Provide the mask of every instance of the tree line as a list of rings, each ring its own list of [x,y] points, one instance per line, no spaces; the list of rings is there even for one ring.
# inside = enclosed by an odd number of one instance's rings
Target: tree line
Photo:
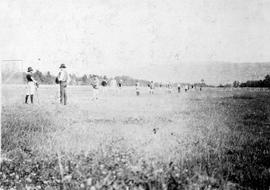
[[[240,83],[239,81],[234,81],[233,83],[233,87],[261,87],[259,88],[268,87],[269,89],[270,85],[270,76],[268,73],[268,76],[267,74],[263,80],[249,80],[245,82]]]
[[[98,78],[100,82],[105,81],[107,82],[105,83],[110,83],[110,81],[114,78],[108,77],[105,75],[88,74],[88,75],[85,74],[81,76],[77,76],[76,74],[69,74],[69,76],[70,80],[69,85],[90,85],[94,77],[99,77]],[[232,84],[227,84],[223,85],[221,84],[217,87],[259,87],[261,88],[266,87],[270,88],[270,76],[268,73],[263,80],[249,80],[245,82],[234,81]],[[26,83],[26,73],[24,72],[16,72],[14,73],[2,72],[2,83],[11,83],[15,84]],[[149,85],[151,81],[147,80],[139,79],[135,79],[131,77],[123,75],[124,76],[118,76],[114,77],[118,84],[121,82],[123,86],[135,86],[135,85],[137,81],[139,82],[141,86],[147,86]],[[49,71],[44,73],[38,70],[37,70],[33,73],[33,77],[37,80],[39,84],[55,84],[55,82],[56,76],[51,74]],[[155,86],[158,87],[163,87],[167,85],[166,83],[156,82],[155,81]],[[193,84],[193,86],[200,86],[205,87],[210,86],[204,83],[197,83]],[[175,86],[178,84],[174,83],[171,85]],[[184,85],[190,85],[192,84],[181,84]]]
[[[90,85],[94,78],[94,76],[98,78],[100,82],[104,81],[107,83],[111,83],[109,82],[113,79],[112,77],[108,77],[105,75],[87,74],[81,75],[83,76],[78,76],[75,74],[69,74],[69,85]],[[17,84],[27,83],[26,76],[27,72],[2,72],[2,83]],[[57,76],[54,75],[49,72],[50,71],[43,73],[37,69],[33,74],[34,79],[40,84],[55,84],[55,80]],[[124,76],[118,76],[114,77],[118,84],[120,83],[124,86],[134,86],[138,80],[141,86],[146,86],[152,81],[140,79],[135,79],[131,77],[123,75]],[[160,85],[158,84],[160,83],[155,83],[156,86]]]
[[[100,82],[105,81],[108,85],[113,78],[112,77],[108,77],[105,75],[87,74],[81,75],[83,76],[78,76],[75,74],[69,74],[69,85],[90,85],[95,77],[99,77],[98,78]],[[2,83],[5,84],[19,84],[26,83],[26,72],[14,72],[10,71],[10,72],[7,71],[3,72],[2,70]],[[122,76],[118,76],[114,77],[118,84],[120,83],[124,86],[134,86],[138,81],[140,84],[140,86],[146,87],[150,84],[151,80],[137,79],[133,78],[129,76],[123,75]],[[55,82],[56,76],[52,74],[48,71],[43,73],[41,71],[37,70],[33,73],[34,80],[35,79],[40,84],[50,84],[48,85],[55,84]],[[197,87],[213,87],[215,86],[210,86],[206,84],[204,80],[199,83],[189,84],[191,83],[181,83],[182,86],[187,85]],[[157,87],[168,87],[168,83],[164,83],[155,81],[154,84]],[[176,87],[178,83],[169,83],[174,87]]]
[[[87,85],[91,84],[91,83],[96,76],[98,78],[100,82],[104,81],[107,83],[109,83],[113,78],[110,78],[105,75],[87,74],[89,75],[85,74],[81,76],[77,76],[76,74],[69,74],[69,85]],[[56,76],[53,75],[49,72],[48,72],[44,74],[41,72],[37,70],[37,71],[33,73],[33,77],[41,84],[54,84],[55,82]],[[118,84],[121,83],[125,86],[131,86],[135,85],[136,81],[139,81],[142,85],[146,85],[150,82],[146,80],[142,80],[134,79],[128,76],[118,76],[114,79],[116,80]],[[25,75],[23,76],[25,83],[26,81],[26,73],[22,73]]]

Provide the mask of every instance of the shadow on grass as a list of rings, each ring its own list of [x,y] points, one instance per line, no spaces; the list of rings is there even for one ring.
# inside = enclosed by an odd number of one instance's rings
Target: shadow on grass
[[[235,137],[231,137],[230,144],[231,144],[230,149],[226,151],[224,156],[225,164],[224,162],[225,170],[224,175],[227,176],[229,181],[235,182],[246,188],[259,189],[269,189],[270,185],[270,129],[268,124],[269,122],[269,111],[267,106],[264,101],[254,100],[245,106],[246,110],[253,110],[250,112],[244,113],[241,117],[241,124],[232,127],[232,129],[235,133]],[[241,140],[235,140],[241,138]]]

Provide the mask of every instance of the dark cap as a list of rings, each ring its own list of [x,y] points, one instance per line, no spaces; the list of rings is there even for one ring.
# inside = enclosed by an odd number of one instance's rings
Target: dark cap
[[[66,68],[65,64],[61,64],[59,68]]]
[[[32,67],[28,67],[27,71],[29,72],[33,71],[33,68]]]

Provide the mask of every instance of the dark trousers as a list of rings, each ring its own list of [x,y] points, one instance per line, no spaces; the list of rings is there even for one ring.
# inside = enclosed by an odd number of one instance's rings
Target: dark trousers
[[[34,95],[32,93],[30,96],[31,103],[33,104],[33,99]],[[29,95],[26,95],[25,100],[26,105],[28,103],[28,99]]]
[[[67,103],[67,95],[66,91],[67,83],[65,82],[60,82],[60,103],[66,105]]]

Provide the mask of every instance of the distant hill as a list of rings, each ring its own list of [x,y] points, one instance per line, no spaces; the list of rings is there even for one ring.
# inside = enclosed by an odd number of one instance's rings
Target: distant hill
[[[150,67],[144,68],[140,74],[147,76],[147,74],[143,72],[145,69],[151,77],[158,81],[165,81],[169,80],[183,82],[196,83],[201,81],[203,78],[207,84],[213,84],[215,85],[227,83],[231,83],[236,80],[243,82],[249,80],[257,80],[262,79],[268,74],[270,74],[270,62],[260,63],[238,63],[216,62],[211,63],[182,63],[170,65],[157,65]]]

